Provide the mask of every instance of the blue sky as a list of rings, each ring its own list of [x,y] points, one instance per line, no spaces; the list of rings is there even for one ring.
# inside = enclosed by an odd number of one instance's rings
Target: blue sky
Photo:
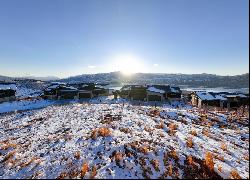
[[[95,73],[122,70],[128,71],[133,67],[133,71],[157,73],[208,73],[224,75],[231,75],[247,73],[249,64],[249,0],[244,0],[88,0],[0,0],[0,75],[23,76],[27,75],[42,76],[54,75],[60,77],[64,77],[88,73]]]

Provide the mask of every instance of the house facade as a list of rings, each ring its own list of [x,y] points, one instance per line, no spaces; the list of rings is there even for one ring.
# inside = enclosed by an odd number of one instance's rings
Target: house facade
[[[15,95],[16,91],[12,89],[0,89],[0,104],[1,102],[12,101],[16,99]]]
[[[95,83],[88,83],[74,84],[68,85],[64,83],[55,83],[53,84],[52,84],[44,90],[43,97],[46,99],[59,99],[57,100],[66,99],[83,99],[96,97],[100,96],[104,96],[108,95],[109,90],[105,88],[94,84]]]
[[[191,101],[192,105],[199,107],[208,106],[218,107],[223,108],[236,108],[242,105],[247,105],[249,104],[248,99],[249,101],[249,96],[239,93],[240,94],[235,93],[223,92],[214,92],[198,91],[194,91],[191,95]]]

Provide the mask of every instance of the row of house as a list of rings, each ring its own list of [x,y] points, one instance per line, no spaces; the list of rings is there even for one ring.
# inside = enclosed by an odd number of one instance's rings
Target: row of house
[[[235,108],[244,105],[249,105],[249,95],[247,94],[238,93],[220,92],[213,92],[199,91],[195,91],[191,93],[191,101],[192,105],[199,107],[208,106],[218,107],[223,108]]]
[[[43,94],[42,96],[46,99],[59,99],[57,100],[64,99],[75,99],[92,98],[94,97],[108,95],[109,93],[108,89],[101,85],[97,85],[93,83],[86,83],[76,84],[56,83],[52,83],[50,86],[45,89]]]
[[[182,92],[179,87],[177,87],[166,85],[126,85],[122,87],[119,93],[119,96],[122,98],[126,98],[131,100],[150,101],[156,101],[175,100],[180,100]]]

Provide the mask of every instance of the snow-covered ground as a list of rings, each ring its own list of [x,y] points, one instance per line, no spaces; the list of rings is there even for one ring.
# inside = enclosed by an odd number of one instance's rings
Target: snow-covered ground
[[[42,92],[42,90],[41,89],[37,89],[27,88],[25,85],[21,84],[0,84],[0,89],[11,89],[16,90],[16,96],[18,99],[21,98],[31,97],[35,97],[39,96]]]
[[[131,105],[123,100],[114,100],[102,98],[80,103],[73,103],[65,105],[51,105],[45,108],[0,115],[0,178],[178,178],[195,178],[220,177],[225,178],[241,176],[241,178],[249,178],[249,135],[248,118],[235,119],[232,115],[213,112],[207,112],[205,117],[198,109],[188,107],[184,105],[175,106],[165,105],[161,107]]]

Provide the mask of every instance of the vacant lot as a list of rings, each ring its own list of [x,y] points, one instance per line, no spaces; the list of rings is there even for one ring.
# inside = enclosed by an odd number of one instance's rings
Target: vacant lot
[[[4,115],[0,115],[0,178],[172,178],[206,178],[210,177],[219,178],[249,178],[249,138],[248,117],[231,116],[230,114],[222,114],[214,112],[209,112],[202,114],[195,108],[189,108],[183,105],[176,108],[167,105],[160,108],[156,108],[149,106],[135,106],[128,104],[103,104],[75,103],[70,105],[50,106],[42,109]]]

